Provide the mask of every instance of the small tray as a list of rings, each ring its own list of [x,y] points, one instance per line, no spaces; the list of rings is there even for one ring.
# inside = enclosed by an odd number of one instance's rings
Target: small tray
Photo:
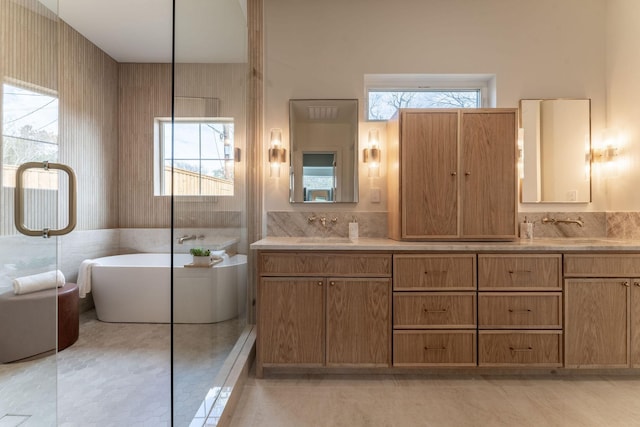
[[[186,264],[185,263],[184,267],[189,268],[209,268],[213,266],[218,263],[222,262],[224,258],[214,258],[210,263],[206,264],[199,264],[197,265],[192,263]]]

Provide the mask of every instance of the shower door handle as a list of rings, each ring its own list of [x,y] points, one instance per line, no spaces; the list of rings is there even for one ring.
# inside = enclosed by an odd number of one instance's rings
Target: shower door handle
[[[45,238],[52,236],[60,236],[70,233],[75,227],[77,222],[76,177],[75,173],[72,168],[66,165],[57,163],[45,162],[28,162],[19,166],[16,173],[16,182],[14,198],[14,221],[16,229],[22,234],[29,236],[41,236]],[[65,227],[60,229],[55,229],[31,230],[24,225],[24,203],[22,177],[27,169],[43,168],[45,170],[55,169],[67,172],[69,185],[68,208],[69,221]]]

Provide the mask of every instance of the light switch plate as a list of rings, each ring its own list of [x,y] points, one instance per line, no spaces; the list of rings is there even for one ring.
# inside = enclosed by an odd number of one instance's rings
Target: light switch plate
[[[370,198],[372,203],[380,203],[381,199],[381,192],[380,188],[371,188],[370,191]]]

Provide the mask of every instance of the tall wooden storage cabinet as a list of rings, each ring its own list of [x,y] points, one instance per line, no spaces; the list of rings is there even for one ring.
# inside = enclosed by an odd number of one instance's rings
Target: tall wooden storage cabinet
[[[517,109],[401,109],[387,124],[388,157],[389,237],[398,240],[450,240],[512,239],[516,237],[517,215]]]

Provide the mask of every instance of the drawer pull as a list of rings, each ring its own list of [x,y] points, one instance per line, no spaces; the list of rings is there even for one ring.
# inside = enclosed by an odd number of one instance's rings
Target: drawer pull
[[[521,348],[509,347],[510,351],[515,352],[528,352],[533,351],[533,348],[529,346],[530,347]]]
[[[425,346],[424,349],[426,351],[442,351],[446,350],[446,346],[436,347],[431,347]]]
[[[508,270],[509,274],[525,274],[532,273],[532,270]]]
[[[439,309],[429,309],[425,307],[423,307],[423,311],[426,313],[445,313],[449,310],[447,308]]]
[[[432,271],[424,271],[425,276],[427,274],[446,274],[447,272],[447,270],[436,270]]]
[[[512,308],[508,309],[509,313],[529,313],[533,311],[530,309],[510,309]]]

